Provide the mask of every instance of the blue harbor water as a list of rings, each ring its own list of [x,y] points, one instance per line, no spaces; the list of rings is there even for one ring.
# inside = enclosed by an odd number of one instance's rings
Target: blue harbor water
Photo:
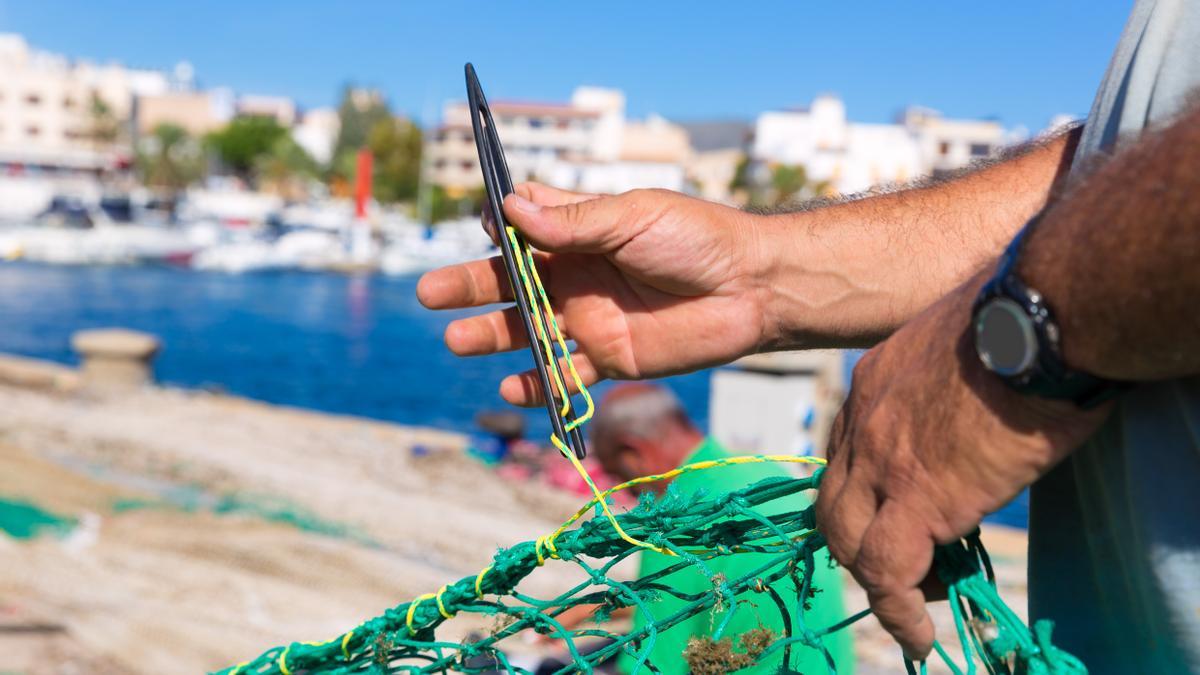
[[[530,367],[528,352],[465,359],[451,355],[441,340],[447,322],[472,312],[433,312],[422,308],[415,298],[416,279],[289,272],[230,275],[164,267],[57,267],[15,263],[0,265],[0,351],[73,364],[76,360],[69,343],[70,335],[80,329],[118,326],[151,332],[161,338],[165,348],[155,364],[159,380],[172,386],[213,388],[269,402],[466,432],[475,432],[474,417],[479,411],[509,409],[496,392],[501,377]],[[708,417],[709,373],[705,371],[663,380],[679,396],[693,418],[703,423]],[[1024,527],[1028,506],[1024,495],[992,519]],[[529,435],[536,439],[550,434],[544,410],[526,410]],[[594,389],[602,395],[607,384]]]
[[[0,351],[71,363],[77,361],[69,345],[70,334],[81,329],[118,326],[151,332],[161,338],[165,348],[155,363],[158,380],[170,385],[213,388],[276,403],[467,432],[474,431],[474,415],[482,410],[512,409],[496,393],[501,378],[532,366],[528,351],[476,358],[455,357],[445,346],[441,336],[448,321],[473,312],[433,312],[422,307],[415,298],[416,278],[283,272],[231,275],[165,267],[58,267],[27,264],[0,264]],[[708,415],[708,373],[699,373],[666,380],[698,421]],[[544,408],[526,411],[531,436],[549,435]]]

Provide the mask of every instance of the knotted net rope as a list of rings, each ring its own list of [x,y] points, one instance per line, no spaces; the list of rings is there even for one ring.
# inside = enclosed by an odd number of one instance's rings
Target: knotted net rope
[[[505,648],[515,637],[532,632],[560,638],[571,661],[557,672],[591,672],[595,666],[621,654],[632,658],[632,672],[659,672],[650,657],[659,634],[694,616],[710,612],[715,624],[711,634],[691,641],[685,653],[671,657],[687,660],[690,670],[701,675],[732,672],[777,656],[791,673],[802,649],[822,652],[827,673],[839,672],[824,639],[870,614],[867,609],[831,625],[809,625],[804,614],[814,593],[815,554],[826,545],[811,507],[779,509],[782,499],[819,488],[825,460],[787,455],[744,456],[691,464],[667,473],[635,479],[601,492],[564,440],[552,434],[551,443],[573,464],[594,497],[551,534],[498,551],[491,563],[481,571],[399,605],[327,641],[290,643],[220,672],[226,675],[325,673],[440,673],[531,672],[511,662]],[[990,561],[976,532],[957,543],[936,548],[933,565],[946,588],[965,664],[957,664],[939,642],[935,652],[955,675],[976,673],[980,664],[991,674],[1063,675],[1087,672],[1079,661],[1051,643],[1052,623],[1038,620],[1031,629],[999,598]],[[512,227],[505,228],[525,292],[538,343],[549,361],[562,363],[587,407],[583,416],[570,415],[570,390],[557,368],[550,372],[566,433],[591,419],[594,403],[576,370],[527,244]],[[669,490],[660,498],[645,494],[634,509],[618,514],[609,506],[610,495],[635,486],[730,465],[766,462],[818,465],[812,475],[771,477],[728,493],[684,495]],[[521,584],[533,571],[550,561],[576,565],[585,580],[557,596],[542,599],[522,590]],[[611,574],[616,564],[637,553],[675,557],[673,565],[632,581],[620,581]],[[496,618],[493,631],[464,641],[439,638],[439,627],[465,613]],[[724,634],[735,614],[765,606],[779,612],[782,631],[760,628],[735,637]],[[721,557],[765,553],[761,564],[734,579],[713,571]],[[604,628],[609,615],[624,607],[644,615],[645,624],[622,634]],[[684,592],[672,582],[675,575],[697,568],[712,584],[702,593]],[[567,626],[557,617],[579,606],[595,606],[596,627]],[[670,616],[655,617],[650,606],[667,595],[683,602]],[[926,663],[904,662],[909,673],[925,672]]]

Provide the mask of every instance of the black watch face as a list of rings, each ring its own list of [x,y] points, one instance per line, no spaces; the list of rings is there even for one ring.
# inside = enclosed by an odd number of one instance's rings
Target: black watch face
[[[1009,298],[996,298],[981,306],[975,318],[975,340],[977,353],[986,368],[1002,376],[1009,377],[1025,373],[1033,364],[1037,354],[1037,341],[1032,321],[1020,305]]]

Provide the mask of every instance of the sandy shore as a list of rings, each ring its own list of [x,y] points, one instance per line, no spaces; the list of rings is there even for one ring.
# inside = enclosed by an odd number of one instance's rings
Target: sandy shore
[[[507,482],[461,453],[466,439],[454,434],[273,406],[233,397],[155,388],[107,400],[59,393],[52,387],[30,388],[27,381],[20,387],[0,385],[0,497],[25,499],[80,521],[70,537],[0,541],[0,673],[187,673],[219,668],[291,640],[326,639],[397,603],[479,570],[499,548],[549,532],[578,505],[578,497]],[[344,526],[347,536],[333,537],[262,517],[173,508],[117,509],[117,504],[169,502],[181,489],[204,498],[237,493],[292,506],[316,522]],[[998,563],[1002,594],[1022,614],[1025,606],[1024,533],[991,528],[984,537]],[[903,672],[896,648],[870,617],[855,627],[861,673]],[[545,567],[529,581],[536,591],[549,592],[575,579],[568,568]],[[953,638],[945,603],[937,611],[939,636]],[[861,591],[851,585],[846,606],[853,611],[867,605]],[[458,618],[447,627],[460,634],[479,627]]]

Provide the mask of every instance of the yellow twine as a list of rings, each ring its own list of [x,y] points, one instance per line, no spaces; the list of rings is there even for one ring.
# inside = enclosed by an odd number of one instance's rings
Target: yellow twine
[[[293,675],[287,665],[286,660],[287,655],[290,650],[291,645],[287,645],[281,654],[278,662],[279,668],[283,675]]]
[[[535,542],[535,551],[540,565],[545,562],[540,547],[545,546],[551,553],[551,557],[558,557],[553,545],[554,539],[582,517],[597,503],[604,504],[605,499],[615,493],[635,486],[657,481],[671,479],[680,475],[730,465],[760,463],[787,463],[808,464],[821,466],[826,464],[826,459],[785,455],[760,455],[756,456],[738,456],[689,464],[664,473],[635,478],[601,492],[594,486],[584,467],[576,459],[575,464],[593,487],[594,497],[551,534],[540,536]],[[444,586],[436,593],[427,593],[414,598],[409,605],[405,620],[409,633],[415,632],[414,623],[415,613],[420,604],[429,599],[437,599],[440,614],[448,620],[453,616],[446,611],[441,598],[448,586]],[[477,597],[483,597],[482,584],[484,578],[493,568],[489,565],[477,574],[474,585]],[[637,546],[675,555],[672,551],[641,542],[626,535],[626,540]],[[341,638],[342,653],[350,661],[348,644],[353,634],[353,629]],[[285,662],[290,646],[280,655],[279,666],[283,675],[292,675]],[[618,533],[624,534],[611,512],[606,506],[603,513],[614,525]],[[816,531],[809,531],[792,538],[794,543],[813,535]],[[249,662],[244,662],[236,667],[229,675],[236,675]],[[313,645],[328,644],[338,639],[334,638],[325,642],[303,643]],[[568,452],[563,453],[574,460],[574,454]],[[689,552],[702,553],[706,551],[700,550]],[[781,550],[785,544],[779,544]]]
[[[531,316],[535,319],[536,333],[548,361],[557,361],[549,334],[552,329],[555,340],[563,354],[562,360],[567,366],[575,386],[585,398],[587,406],[585,413],[574,420],[566,420],[565,430],[569,432],[589,420],[594,412],[594,402],[574,365],[564,337],[558,325],[530,252],[517,237],[515,229],[509,226],[506,231],[514,252],[520,277],[526,291]],[[568,458],[577,472],[589,487],[594,499],[593,504],[599,502],[604,515],[609,521],[620,538],[634,546],[651,549],[668,555],[675,555],[667,549],[646,543],[629,536],[618,523],[587,470],[562,439],[552,433],[550,440],[563,456]],[[565,417],[570,411],[569,392],[560,378],[558,368],[550,368],[554,386],[562,399],[561,416]],[[540,545],[534,545],[539,565],[544,563]],[[544,542],[552,549],[554,539],[561,529]],[[535,298],[540,298],[542,307],[537,307]],[[543,392],[548,396],[553,396],[555,392]],[[548,319],[550,328],[546,324]]]
[[[445,619],[450,619],[454,616],[446,611],[442,598],[442,596],[447,589],[447,585],[443,585],[436,595],[436,601],[439,612]]]
[[[565,337],[558,326],[556,317],[543,286],[531,252],[526,253],[532,278],[541,298],[545,314],[548,319],[557,343],[564,356],[564,360],[572,377],[579,391],[585,399],[586,407],[584,414],[571,421],[566,425],[565,430],[569,432],[590,420],[594,413],[595,406],[589,390],[583,385],[582,380],[575,367],[566,343]],[[569,410],[564,403],[563,415]]]
[[[417,597],[412,602],[406,614],[406,625],[410,633],[414,632],[413,620],[415,612],[419,604],[424,601],[435,597],[435,594],[429,593]]]
[[[493,568],[489,565],[481,570],[477,576],[475,582],[475,589],[477,598],[482,598],[484,594],[481,587],[483,578],[486,573]]]
[[[595,408],[593,399],[574,365],[563,334],[558,324],[528,246],[518,238],[516,230],[509,225],[506,231],[528,300],[528,308],[535,327],[536,336],[548,361],[561,361],[566,365],[572,381],[586,402],[586,412],[572,421],[564,419],[570,411],[570,392],[560,376],[559,368],[549,368],[554,392],[544,392],[548,396],[559,395],[562,401],[560,415],[565,423],[564,430],[568,433],[591,419]],[[543,565],[547,556],[541,551],[544,546],[550,558],[558,557],[554,544],[555,539],[597,504],[620,538],[634,546],[673,556],[677,555],[674,551],[635,539],[624,531],[606,501],[612,494],[639,485],[673,478],[683,474],[729,465],[772,462],[824,465],[825,459],[784,455],[743,456],[693,463],[664,473],[636,478],[603,491],[599,489],[585,467],[561,438],[552,433],[549,440],[566,457],[590,489],[593,498],[550,534],[537,537],[534,546],[538,566]],[[453,617],[445,608],[442,596],[447,589],[445,585],[436,593],[429,593],[416,597],[409,605],[405,620],[409,633],[414,632],[414,616],[420,604],[431,598],[436,600],[440,615],[447,620]],[[487,566],[477,574],[474,585],[477,598],[483,596],[482,581],[493,566]],[[348,644],[354,630],[342,637],[342,654],[349,660]],[[287,648],[279,658],[280,671],[287,675],[291,675],[286,665]],[[808,532],[793,538],[793,542],[802,540],[814,533]],[[558,360],[554,351],[554,343],[561,349],[562,358]],[[243,663],[230,674],[235,675]]]

